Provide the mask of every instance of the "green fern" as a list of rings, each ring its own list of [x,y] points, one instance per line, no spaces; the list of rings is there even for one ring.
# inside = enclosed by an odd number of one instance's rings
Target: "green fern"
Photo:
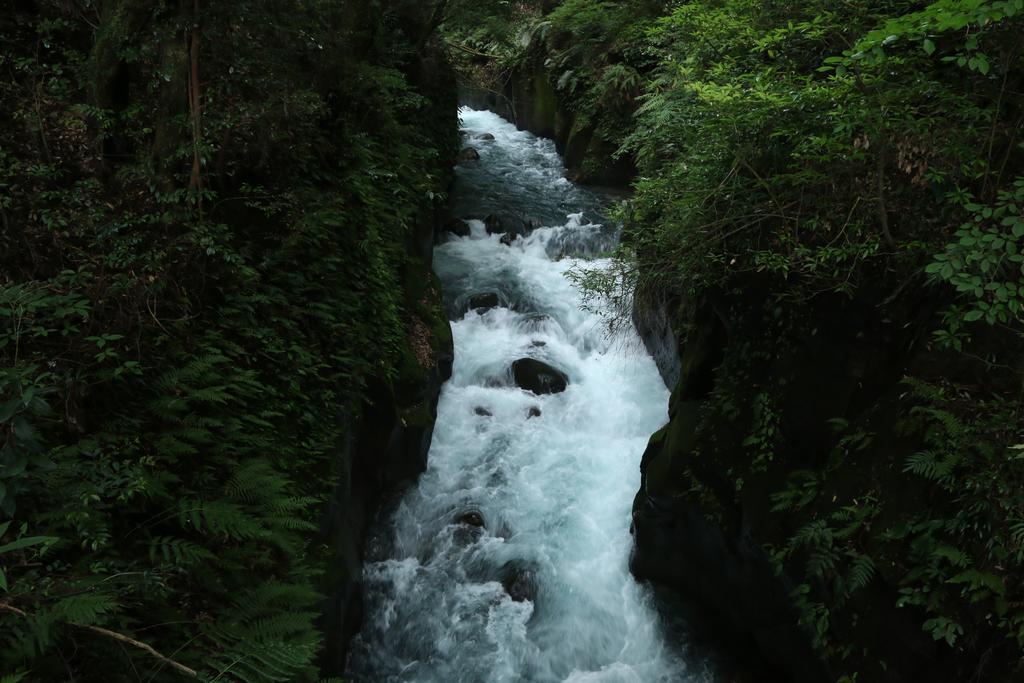
[[[207,549],[186,539],[163,536],[157,536],[150,541],[149,555],[151,561],[155,564],[162,562],[172,564],[179,567],[186,568],[194,566],[203,562],[212,561],[216,558],[214,553]]]
[[[119,608],[118,601],[112,596],[99,592],[90,592],[61,599],[51,607],[50,615],[55,620],[72,624],[87,625],[97,623],[99,617],[115,611]]]
[[[245,540],[265,537],[265,529],[261,520],[254,518],[242,505],[220,500],[205,501],[185,499],[179,503],[178,518],[182,528],[191,528],[198,532],[211,534],[237,540]]]
[[[854,592],[866,588],[870,583],[874,577],[876,571],[874,563],[870,556],[863,554],[857,554],[854,558],[849,568],[846,580],[846,588],[845,593],[848,596]]]

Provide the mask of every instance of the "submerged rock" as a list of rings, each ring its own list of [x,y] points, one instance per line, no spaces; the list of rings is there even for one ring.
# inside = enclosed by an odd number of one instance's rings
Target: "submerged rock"
[[[502,235],[501,242],[506,245],[510,245],[519,238],[527,236],[540,225],[538,221],[527,219],[512,215],[490,214],[483,218],[488,234],[497,235]]]
[[[454,520],[456,524],[464,525],[474,527],[483,528],[485,527],[485,523],[481,513],[475,510],[469,510],[458,515]]]
[[[473,147],[467,147],[461,150],[457,158],[458,162],[472,161],[479,160],[480,158],[479,152]]]
[[[475,414],[479,416],[483,416],[488,417],[493,416],[493,413],[487,409],[479,406],[474,409]]]
[[[484,133],[476,136],[475,137],[476,140],[485,141],[495,141],[495,135],[488,133]]]
[[[543,313],[534,312],[524,315],[519,323],[520,329],[525,332],[543,332],[554,320],[551,316]],[[539,347],[547,343],[538,344],[534,343],[533,345]]]
[[[513,601],[521,602],[526,601],[535,601],[537,592],[537,573],[534,567],[528,563],[518,560],[514,560],[505,564],[500,571],[502,585]]]
[[[564,392],[568,383],[568,376],[561,371],[541,361],[531,358],[523,358],[514,362],[512,368],[515,385],[536,394],[547,394]]]
[[[528,411],[527,419],[530,419],[534,417],[541,417],[542,413],[539,407],[535,406],[531,406]]]
[[[482,313],[493,308],[499,307],[501,303],[499,295],[491,292],[474,295],[469,299],[469,309],[474,310],[478,313]]]

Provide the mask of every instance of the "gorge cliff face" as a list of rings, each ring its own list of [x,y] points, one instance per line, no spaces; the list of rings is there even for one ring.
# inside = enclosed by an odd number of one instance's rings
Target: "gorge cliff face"
[[[399,285],[407,317],[400,359],[393,374],[378,374],[370,379],[365,400],[352,415],[347,432],[351,435],[339,455],[338,480],[322,524],[321,534],[331,551],[326,586],[329,597],[323,618],[327,644],[321,667],[326,676],[344,675],[349,642],[359,630],[363,617],[363,559],[370,526],[384,505],[415,481],[426,468],[441,387],[451,377],[454,354],[452,332],[442,304],[441,286],[431,267],[435,233],[440,233],[447,217],[444,208],[425,196],[416,211],[399,269]],[[425,139],[446,139],[448,131],[454,131],[456,103],[455,77],[444,51],[435,38],[426,39],[416,59],[404,66],[411,85],[426,96],[427,106],[416,125]],[[455,147],[443,150],[434,167],[423,171],[453,182],[451,171]],[[426,29],[426,19],[413,13],[406,18],[411,36]]]
[[[798,307],[770,298],[771,282],[748,282],[742,288],[692,301],[668,300],[651,292],[639,294],[635,319],[666,380],[674,383],[669,423],[652,437],[642,463],[642,485],[633,507],[634,574],[685,599],[714,640],[751,672],[739,680],[810,682],[842,680],[853,672],[870,681],[1020,681],[1019,659],[980,619],[962,649],[954,650],[922,629],[930,614],[906,599],[915,569],[914,529],[924,511],[943,507],[932,484],[907,472],[906,458],[929,447],[928,427],[919,422],[912,382],[985,375],[983,365],[955,364],[927,344],[932,307],[923,291],[909,292],[885,309],[869,301],[833,298]]]
[[[559,98],[549,69],[539,65],[524,65],[511,72],[501,91],[491,91],[472,84],[464,84],[460,96],[460,103],[474,108],[490,110],[514,123],[521,129],[553,140],[562,156],[569,176],[579,183],[612,187],[626,187],[637,171],[630,155],[617,156],[618,144],[597,134],[596,126],[564,104],[565,98]]]

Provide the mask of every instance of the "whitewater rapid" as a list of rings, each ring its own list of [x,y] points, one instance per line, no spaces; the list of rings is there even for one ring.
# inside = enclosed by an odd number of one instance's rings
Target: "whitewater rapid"
[[[603,261],[591,258],[613,245],[616,230],[601,218],[605,199],[565,180],[562,162],[552,143],[523,132],[490,112],[460,110],[467,143],[478,149],[481,159],[459,166],[455,199],[456,215],[481,218],[492,213],[531,219],[543,226],[507,247],[478,220],[469,220],[470,236],[448,238],[436,248],[434,267],[443,284],[455,341],[454,374],[442,391],[427,471],[378,524],[371,538],[365,570],[365,621],[352,649],[348,674],[360,683],[408,682],[437,683],[558,682],[645,683],[705,681],[703,668],[683,661],[683,643],[667,636],[647,587],[635,583],[628,570],[631,501],[639,486],[639,462],[649,436],[667,421],[668,390],[632,328],[611,335],[600,314],[581,308],[581,295],[566,274],[577,265],[602,267]],[[515,359],[534,357],[567,373],[569,384],[565,392],[540,397],[511,385],[509,369]],[[498,293],[502,307],[465,312],[471,296]],[[485,528],[456,522],[469,516]],[[487,132],[494,140],[476,139]]]

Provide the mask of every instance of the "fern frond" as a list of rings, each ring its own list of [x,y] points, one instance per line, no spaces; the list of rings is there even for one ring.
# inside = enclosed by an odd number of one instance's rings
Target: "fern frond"
[[[210,551],[186,539],[163,536],[153,538],[150,542],[149,555],[152,562],[156,563],[161,561],[185,568],[193,566],[205,561],[211,561],[215,559],[215,555]]]
[[[873,578],[876,570],[872,559],[868,555],[858,554],[854,559],[851,565],[846,581],[846,591],[847,595],[867,587]]]
[[[239,505],[224,501],[182,500],[179,505],[179,522],[183,528],[190,528],[203,533],[211,533],[237,540],[255,539],[264,535],[265,530],[260,520],[253,517]]]
[[[57,620],[80,625],[88,625],[96,623],[98,617],[117,610],[119,606],[116,600],[112,596],[99,592],[91,592],[64,598],[55,603],[51,609],[52,616]]]

